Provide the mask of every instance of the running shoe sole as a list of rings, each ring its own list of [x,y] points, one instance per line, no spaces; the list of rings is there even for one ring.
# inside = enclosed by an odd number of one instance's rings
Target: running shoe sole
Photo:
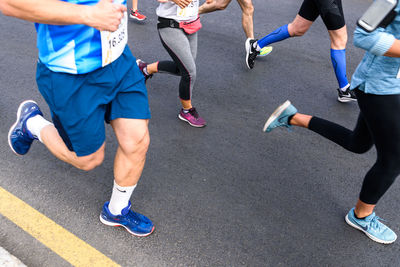
[[[145,237],[148,236],[153,233],[153,232],[155,228],[154,225],[150,233],[142,234],[140,234],[133,232],[125,226],[121,224],[111,222],[104,219],[103,219],[100,214],[100,221],[104,224],[108,226],[118,227],[122,227],[126,229],[129,233],[135,236],[141,237]]]
[[[267,46],[271,48],[270,49],[267,53],[263,54],[259,53],[261,54],[258,54],[258,57],[265,57],[272,53],[273,49],[273,47],[271,46]]]
[[[386,241],[379,239],[376,237],[370,234],[360,227],[352,222],[350,220],[348,217],[348,213],[345,218],[346,223],[354,228],[359,230],[363,232],[371,239],[376,242],[383,244],[390,244],[396,241],[397,237],[396,238],[395,240],[391,241]]]
[[[248,63],[248,61],[250,53],[250,40],[253,40],[249,38],[248,38],[245,43],[246,55],[246,67],[247,65],[248,69],[251,69]]]
[[[179,114],[178,113],[178,118],[181,120],[186,122],[192,126],[197,128],[201,128],[207,126],[205,125],[195,125],[193,124],[188,120],[183,117]]]
[[[338,97],[337,100],[342,103],[345,103],[353,101],[358,101],[356,99],[350,98],[344,98]]]
[[[268,119],[264,126],[263,130],[265,133],[267,129],[273,121],[281,115],[283,111],[291,105],[291,102],[288,100],[281,105],[277,108],[276,109]]]
[[[18,123],[21,115],[22,110],[22,106],[27,103],[30,102],[31,102],[37,105],[37,103],[35,101],[31,100],[27,100],[23,102],[22,102],[19,107],[17,113],[17,118],[16,122],[12,125],[8,133],[8,143],[11,149],[16,155],[21,156],[21,155],[16,152],[13,148],[11,142],[11,136],[12,132]]]
[[[140,19],[130,14],[129,17],[136,20],[141,21],[147,20],[145,19],[147,18],[141,19]]]

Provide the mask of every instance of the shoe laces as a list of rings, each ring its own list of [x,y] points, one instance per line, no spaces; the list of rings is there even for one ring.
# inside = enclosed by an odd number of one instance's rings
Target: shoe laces
[[[385,221],[385,220],[377,216],[375,216],[370,222],[370,224],[371,228],[379,230],[381,230],[382,227],[382,223],[379,221]]]
[[[190,110],[189,108],[189,113],[194,117],[197,119],[199,116],[199,115],[195,108],[191,108]]]
[[[126,221],[127,220],[131,223],[138,225],[140,221],[138,217],[135,212],[134,212],[131,210],[129,210],[128,214],[124,217],[126,217]]]
[[[249,57],[251,60],[255,60],[258,54],[259,56],[260,52],[258,51],[256,51],[252,46],[251,50],[252,50],[249,56]]]
[[[17,135],[20,139],[21,137],[24,141],[28,141],[28,142],[36,138],[29,132],[30,131],[26,129],[25,131],[22,129],[18,129],[15,131],[15,135]]]

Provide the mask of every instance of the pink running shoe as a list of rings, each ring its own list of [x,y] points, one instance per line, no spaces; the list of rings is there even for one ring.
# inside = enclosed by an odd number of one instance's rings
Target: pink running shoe
[[[186,114],[182,108],[179,114],[178,113],[178,118],[183,121],[188,122],[191,126],[200,128],[201,127],[205,127],[206,125],[206,121],[201,117],[199,115],[195,108],[188,109],[190,110]]]
[[[140,59],[137,59],[136,62],[140,70],[144,76],[145,77],[145,81],[146,83],[149,78],[152,78],[153,74],[148,74],[147,69],[147,65],[149,64],[145,62]]]

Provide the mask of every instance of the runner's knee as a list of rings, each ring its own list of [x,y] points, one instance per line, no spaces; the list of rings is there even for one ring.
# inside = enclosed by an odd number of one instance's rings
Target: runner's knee
[[[103,147],[94,153],[90,155],[81,157],[78,158],[78,163],[74,166],[80,169],[85,171],[89,171],[94,169],[100,165],[101,165],[104,159],[104,145]]]
[[[307,32],[308,28],[307,26],[298,24],[296,23],[290,23],[288,27],[289,33],[292,37],[294,36],[298,36],[296,37],[302,36]]]
[[[254,7],[251,1],[250,0],[246,0],[241,3],[242,10],[244,15],[252,16],[254,13]]]
[[[181,77],[186,81],[190,83],[194,83],[195,79],[196,81],[197,72],[196,74],[196,69],[191,69],[193,70],[189,70],[189,72],[187,72],[183,73]]]
[[[136,132],[124,137],[119,140],[119,145],[122,151],[127,155],[146,155],[150,142],[150,138],[149,133],[147,128],[143,129],[138,129]]]
[[[374,143],[359,143],[355,142],[354,144],[350,145],[349,144],[348,150],[352,151],[354,153],[359,154],[363,154],[367,152],[372,148],[373,144]]]

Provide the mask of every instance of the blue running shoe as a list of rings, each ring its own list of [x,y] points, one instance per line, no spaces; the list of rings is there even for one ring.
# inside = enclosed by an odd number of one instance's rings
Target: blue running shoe
[[[363,219],[356,218],[354,212],[354,208],[352,208],[346,216],[345,221],[351,226],[363,232],[371,239],[376,242],[384,244],[388,244],[393,243],[397,239],[397,235],[388,227],[379,220],[383,220],[374,214],[375,212]]]
[[[279,127],[285,127],[290,128],[291,126],[288,121],[289,117],[296,114],[297,113],[297,109],[292,105],[291,104],[289,100],[288,100],[278,107],[268,119],[264,126],[263,131],[265,132],[269,132],[273,130],[274,128]]]
[[[130,210],[131,204],[129,201],[129,205],[122,210],[122,215],[113,215],[109,210],[108,206],[110,202],[106,202],[103,207],[102,211],[100,215],[100,220],[103,224],[111,226],[120,226],[124,227],[127,231],[133,235],[143,237],[150,235],[154,230],[154,226],[150,219],[145,216]]]
[[[43,115],[38,106],[37,103],[31,100],[28,100],[21,103],[18,109],[17,116],[17,120],[10,129],[8,135],[8,139],[9,145],[13,152],[18,155],[22,155],[26,154],[29,150],[32,143],[37,137],[33,136],[27,128],[26,123],[28,119],[38,115],[44,116]]]

